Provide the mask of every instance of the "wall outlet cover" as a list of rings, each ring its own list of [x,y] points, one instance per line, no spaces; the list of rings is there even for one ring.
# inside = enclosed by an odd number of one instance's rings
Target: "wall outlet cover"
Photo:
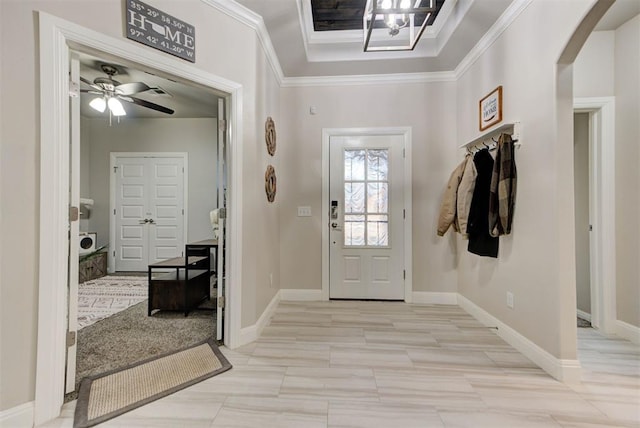
[[[309,206],[298,206],[297,209],[297,213],[298,217],[309,217],[312,215],[311,212],[311,207]]]

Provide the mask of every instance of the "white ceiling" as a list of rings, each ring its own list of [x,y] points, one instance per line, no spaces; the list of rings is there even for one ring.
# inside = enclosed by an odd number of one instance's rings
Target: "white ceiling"
[[[310,0],[235,0],[242,10],[247,10],[261,16],[284,76],[288,78],[298,78],[341,76],[385,75],[394,74],[452,72],[493,26],[504,25],[504,19],[530,0],[447,0],[431,29],[426,31],[413,52],[386,52],[362,53],[362,31],[344,31],[314,32],[311,25]],[[143,82],[151,87],[161,87],[170,95],[156,95],[151,91],[135,94],[136,97],[174,109],[176,113],[169,115],[129,103],[123,103],[127,114],[126,118],[144,117],[155,118],[216,117],[218,94],[209,89],[168,79],[131,64],[127,65],[85,54],[80,54],[81,76],[91,81],[97,77],[106,77],[99,65],[105,63],[115,65],[121,72],[114,78],[122,83]],[[640,0],[616,0],[595,29],[600,31],[613,30],[640,13]],[[84,93],[81,97],[81,115],[88,117],[107,117],[106,113],[98,113],[87,105],[94,96]],[[82,83],[83,90],[88,87]]]

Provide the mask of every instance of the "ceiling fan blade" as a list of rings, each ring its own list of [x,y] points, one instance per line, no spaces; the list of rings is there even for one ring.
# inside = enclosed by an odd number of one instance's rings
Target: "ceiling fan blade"
[[[116,87],[116,93],[124,95],[132,95],[136,93],[143,92],[151,89],[149,86],[141,82],[134,82],[128,83],[121,84]]]
[[[103,95],[103,92],[98,91],[94,90],[85,89],[81,89],[82,94],[83,93],[87,93],[99,95]]]
[[[122,100],[145,107],[158,111],[168,114],[173,114],[174,110],[145,100],[130,96],[117,96]]]
[[[93,88],[97,90],[102,91],[102,88],[96,85],[92,82],[87,79],[80,76],[80,78],[81,82],[82,82]]]

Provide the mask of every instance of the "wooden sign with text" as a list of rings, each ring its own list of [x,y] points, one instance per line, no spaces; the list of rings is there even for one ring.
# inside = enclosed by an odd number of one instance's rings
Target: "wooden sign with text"
[[[195,63],[195,27],[189,24],[142,2],[137,0],[126,0],[126,34],[128,38],[186,60]]]

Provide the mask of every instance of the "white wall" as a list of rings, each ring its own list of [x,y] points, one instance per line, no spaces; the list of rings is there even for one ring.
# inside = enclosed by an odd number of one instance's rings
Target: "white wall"
[[[457,114],[459,139],[467,141],[478,135],[478,101],[499,85],[503,86],[503,122],[521,121],[523,127],[522,144],[515,155],[518,171],[518,186],[512,235],[500,238],[499,259],[482,258],[467,252],[462,245],[459,252],[459,293],[555,357],[572,360],[576,359],[575,280],[573,217],[573,139],[566,140],[559,135],[572,135],[571,69],[556,65],[568,41],[590,6],[590,2],[555,1],[551,14],[547,2],[532,2],[458,81]],[[506,307],[506,291],[514,293],[514,309]],[[544,22],[544,31],[540,31],[540,22]]]
[[[574,118],[574,177],[575,199],[575,223],[576,233],[575,237],[576,259],[576,285],[577,309],[591,315],[590,272],[589,221],[589,113],[575,113]]]
[[[281,208],[281,240],[280,244],[282,288],[321,290],[322,182],[322,128],[388,127],[412,126],[413,244],[413,281],[414,291],[456,292],[455,240],[451,234],[441,238],[436,236],[437,218],[439,205],[449,174],[459,160],[456,156],[457,147],[455,109],[455,82],[423,84],[401,84],[283,88],[281,105],[283,126],[280,135],[286,145],[281,164],[282,174],[277,188],[282,191]],[[297,206],[311,206],[313,217],[297,217]],[[309,115],[309,106],[316,106],[317,114]]]
[[[86,170],[90,184],[88,193],[81,196],[95,199],[92,214],[87,226],[92,231],[98,233],[98,246],[108,244],[110,240],[109,216],[110,152],[186,152],[188,157],[188,233],[185,243],[213,237],[208,213],[217,206],[217,120],[213,118],[185,119],[177,118],[153,119],[126,119],[109,127],[108,118],[82,118],[80,129],[84,129],[81,150],[81,159],[84,151],[89,152],[89,162],[81,165],[81,176],[85,177]]]
[[[110,0],[72,0],[66,1],[22,0],[18,1],[0,1],[2,42],[0,53],[3,58],[0,87],[2,111],[0,160],[2,215],[0,252],[3,256],[0,262],[2,297],[0,304],[0,323],[2,330],[0,357],[0,411],[34,400],[35,393],[37,320],[38,313],[39,193],[40,163],[51,160],[40,158],[39,118],[38,11],[41,10],[111,37],[123,40],[123,2]],[[243,133],[248,153],[256,150],[258,132],[264,125],[264,112],[257,109],[256,104],[268,101],[273,106],[280,105],[276,95],[268,97],[271,92],[258,87],[259,81],[271,88],[275,85],[273,76],[264,64],[262,52],[254,30],[200,1],[154,0],[154,6],[197,27],[197,61],[194,66],[199,69],[242,85]],[[277,230],[277,216],[255,196],[264,194],[264,161],[250,155],[241,166],[250,174],[243,182],[244,199],[236,202],[235,209],[243,210],[245,223],[263,225],[270,230]],[[244,233],[242,245],[247,253],[230,255],[244,260],[242,283],[232,284],[240,289],[256,287],[255,260],[264,254],[279,254],[278,235],[268,236],[261,233]],[[259,293],[243,292],[242,308],[252,307],[250,314],[242,318],[244,325],[251,325],[265,309],[264,298]],[[167,54],[167,59],[177,67],[185,63]],[[15,58],[8,66],[6,58]],[[278,262],[274,276],[278,276]]]

